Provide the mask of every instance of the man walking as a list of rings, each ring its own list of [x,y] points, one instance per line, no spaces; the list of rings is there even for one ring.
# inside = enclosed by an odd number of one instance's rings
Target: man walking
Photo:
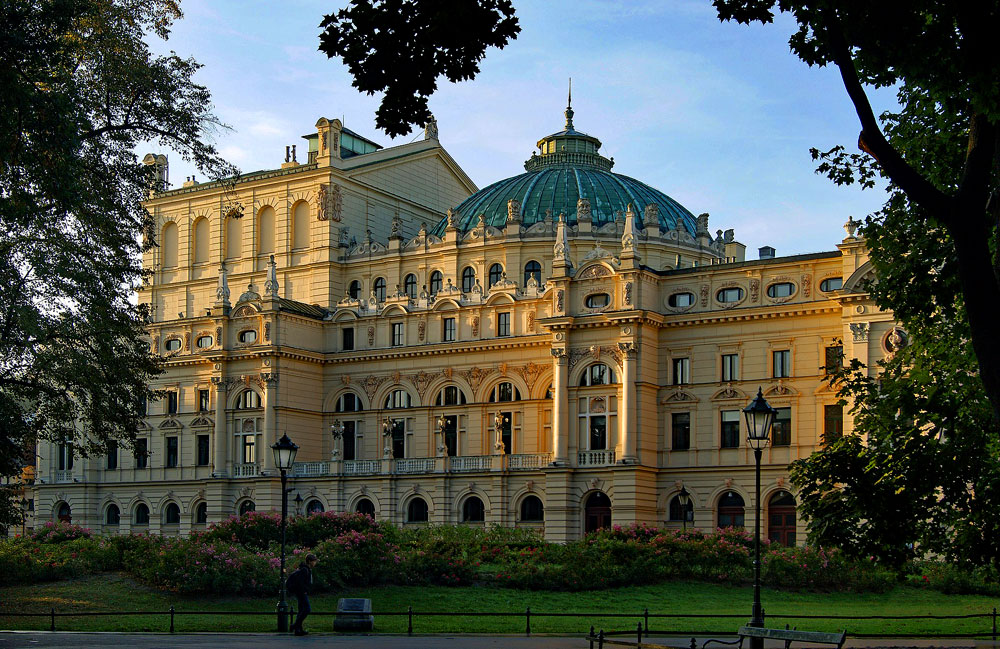
[[[319,561],[315,554],[310,553],[294,572],[289,575],[286,582],[287,591],[297,598],[298,606],[297,616],[291,628],[296,636],[308,635],[302,625],[311,610],[308,594],[312,581],[312,570]]]

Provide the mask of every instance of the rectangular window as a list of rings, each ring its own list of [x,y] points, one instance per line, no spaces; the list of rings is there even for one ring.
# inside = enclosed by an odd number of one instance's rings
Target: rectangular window
[[[790,354],[790,350],[780,350],[772,352],[773,370],[773,378],[786,378],[790,377],[791,369]]]
[[[721,356],[722,363],[721,380],[725,382],[735,381],[739,380],[739,354],[725,354]]]
[[[400,419],[391,421],[391,434],[393,458],[400,459],[405,457],[405,420]]]
[[[210,462],[210,435],[197,435],[197,466],[207,466]]]
[[[777,408],[777,414],[772,425],[771,438],[772,446],[790,446],[791,442],[791,408]]]
[[[503,337],[511,335],[511,328],[510,326],[511,312],[505,312],[503,313],[498,313],[497,326],[497,336]]]
[[[72,443],[64,442],[59,444],[58,452],[59,458],[59,470],[62,471],[73,470],[73,452]]]
[[[672,450],[688,450],[690,447],[690,425],[691,417],[689,412],[682,413],[672,413],[671,420],[672,441],[671,446]]]
[[[843,436],[843,427],[844,417],[842,405],[826,405],[824,408],[824,425],[823,444],[830,445]]]
[[[178,437],[172,436],[166,438],[166,467],[173,468],[178,466]]]
[[[504,453],[509,455],[512,454],[512,445],[513,413],[509,412],[503,412],[499,414],[502,416],[501,431],[501,440],[504,445]]]
[[[242,458],[244,464],[251,464],[256,462],[255,447],[255,435],[251,434],[242,436]]]
[[[135,468],[140,469],[145,469],[148,465],[148,439],[144,438],[136,439],[134,451],[135,463]]]
[[[392,337],[392,346],[403,346],[403,323],[394,323],[391,325]]]
[[[675,358],[673,361],[673,385],[685,385],[690,383],[690,358]]]
[[[824,369],[827,374],[830,374],[842,366],[843,362],[843,346],[839,345],[829,346],[825,348],[824,363]]]
[[[354,328],[344,328],[342,331],[342,351],[351,351],[355,349]]]
[[[446,342],[451,342],[456,340],[456,318],[444,318],[443,323],[443,340]]]
[[[343,460],[353,460],[357,459],[356,454],[356,421],[345,421],[342,436]]]
[[[457,415],[445,416],[444,437],[444,442],[447,449],[447,456],[452,457],[457,456],[457,449],[458,419]]]
[[[590,438],[590,450],[603,450],[607,449],[607,417],[603,415],[598,416],[592,416],[589,418]]]
[[[210,408],[210,396],[209,390],[205,389],[201,389],[198,391],[199,405],[199,412],[207,412]]]
[[[168,391],[167,394],[167,414],[176,414],[178,411],[178,395],[177,391]]]
[[[114,470],[118,468],[118,449],[117,442],[113,441],[109,441],[106,459],[106,470]]]
[[[729,410],[727,411],[721,411],[721,435],[720,446],[723,448],[739,448],[740,419],[740,410]]]

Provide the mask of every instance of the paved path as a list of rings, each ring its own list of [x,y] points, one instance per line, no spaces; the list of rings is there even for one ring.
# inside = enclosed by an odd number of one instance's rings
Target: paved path
[[[378,649],[588,649],[589,643],[581,637],[535,636],[531,637],[495,635],[438,635],[424,636],[311,634],[305,637],[270,634],[231,633],[227,634],[181,634],[85,633],[23,631],[19,632],[0,632],[0,649],[47,648],[134,647],[138,649],[203,649],[228,648],[237,649],[321,647]],[[848,639],[846,647],[854,649],[877,647],[912,647],[927,649],[939,647],[972,649],[976,644],[972,639],[935,639],[931,640],[874,638],[870,639]],[[652,643],[682,647],[689,647],[690,638],[652,638]],[[768,648],[783,648],[783,643],[768,641],[764,646]],[[698,638],[697,646],[700,648],[705,638]]]

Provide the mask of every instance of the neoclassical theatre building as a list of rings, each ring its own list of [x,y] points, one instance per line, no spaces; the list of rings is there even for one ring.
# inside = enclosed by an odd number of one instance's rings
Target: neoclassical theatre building
[[[871,362],[887,352],[901,333],[859,288],[869,271],[864,243],[849,220],[846,238],[830,251],[778,258],[770,247],[748,261],[732,230],[710,233],[707,213],[697,217],[664,193],[614,170],[597,138],[575,130],[569,107],[564,130],[542,138],[519,174],[479,190],[441,145],[433,122],[421,140],[385,149],[334,120],[319,119],[302,162],[291,148],[279,168],[243,175],[235,186],[189,181],[174,190],[162,182],[146,204],[159,226],[158,244],[143,259],[153,276],[138,298],[152,307],[149,343],[167,367],[155,386],[167,396],[151,404],[135,453],[123,449],[106,457],[74,458],[71,444],[41,446],[35,487],[36,521],[68,519],[110,534],[136,530],[179,535],[246,511],[280,509],[280,483],[269,446],[285,432],[300,448],[290,480],[292,511],[359,511],[403,525],[460,524],[536,527],[553,541],[572,540],[599,526],[634,523],[707,529],[753,522],[755,470],[741,411],[760,387],[778,414],[763,460],[764,533],[791,544],[804,537],[786,467],[851,426],[823,379],[826,367],[844,356]],[[147,156],[165,182],[165,158]]]

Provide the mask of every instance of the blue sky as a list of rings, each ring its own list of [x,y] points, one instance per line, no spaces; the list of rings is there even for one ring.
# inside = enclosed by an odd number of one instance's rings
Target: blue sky
[[[759,246],[772,244],[781,255],[833,249],[844,235],[842,227],[848,216],[862,217],[882,206],[885,193],[838,187],[815,173],[808,149],[843,144],[855,151],[859,125],[835,69],[808,68],[789,52],[787,42],[795,23],[780,15],[773,25],[742,26],[719,21],[710,0],[582,1],[515,1],[523,33],[504,50],[490,49],[475,81],[454,85],[444,80],[429,104],[439,123],[441,143],[480,187],[521,172],[539,137],[562,129],[568,77],[572,77],[575,126],[603,140],[603,155],[615,157],[615,171],[640,179],[673,197],[694,213],[709,212],[711,230],[733,228],[753,259]],[[392,141],[373,127],[379,98],[357,93],[344,64],[317,51],[320,19],[344,2],[225,0],[183,0],[184,19],[175,25],[169,42],[152,43],[155,49],[193,57],[205,66],[196,78],[212,90],[216,113],[234,130],[217,134],[216,141],[223,154],[245,171],[279,167],[287,144],[298,144],[304,158],[305,142],[298,137],[312,131],[319,116],[343,118],[347,127],[386,145],[411,141],[418,133]],[[196,171],[176,156],[171,156],[171,180],[175,186]],[[893,94],[884,91],[874,97],[877,112],[893,106]]]

